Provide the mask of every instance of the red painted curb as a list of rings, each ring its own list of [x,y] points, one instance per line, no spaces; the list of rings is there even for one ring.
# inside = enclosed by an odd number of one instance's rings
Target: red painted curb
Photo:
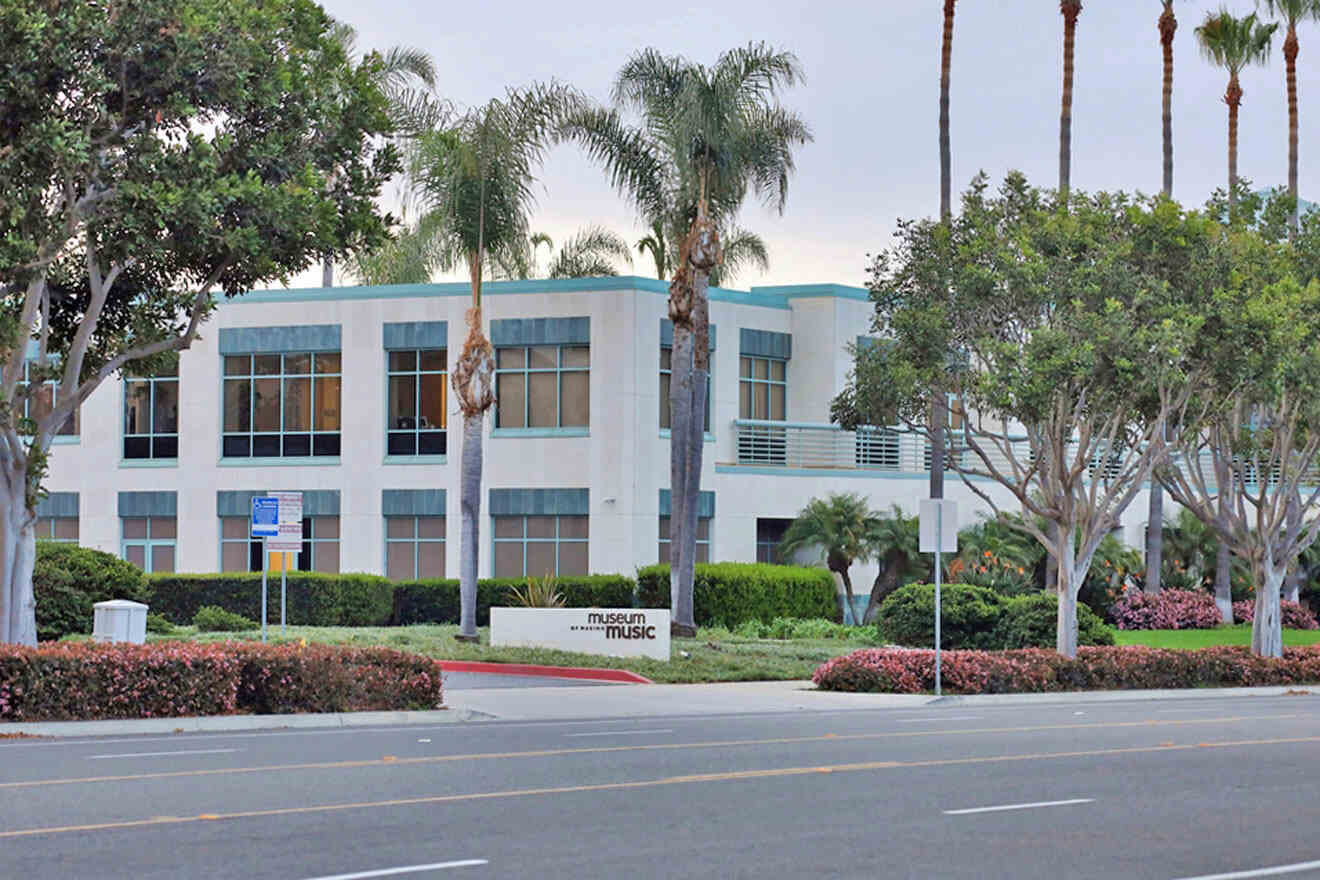
[[[439,661],[443,670],[450,671],[549,677],[643,684],[654,684],[650,679],[627,670],[595,668],[570,667],[473,661]]]

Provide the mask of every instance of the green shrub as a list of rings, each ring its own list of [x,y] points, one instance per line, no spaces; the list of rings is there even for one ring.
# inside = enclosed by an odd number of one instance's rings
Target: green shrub
[[[393,607],[393,583],[382,577],[365,574],[332,574],[313,572],[289,572],[287,578],[287,622],[292,625],[331,626],[379,626],[389,623]],[[148,576],[152,608],[176,624],[189,622],[201,607],[213,604],[258,621],[261,615],[261,573],[243,573],[213,574],[164,574]],[[280,579],[277,572],[268,575],[268,621],[279,619]]]
[[[721,625],[732,628],[752,619],[768,623],[778,617],[840,619],[840,607],[832,575],[826,569],[751,563],[711,563],[696,565],[694,583],[694,621],[701,626]],[[638,571],[639,606],[645,608],[670,608],[669,565],[653,565]]]
[[[460,610],[459,582],[451,579],[400,581],[394,585],[394,606],[391,621],[395,626],[422,623],[458,623]],[[595,607],[634,608],[635,583],[632,579],[619,575],[590,575],[586,576],[556,576],[553,587],[563,596],[565,607]],[[526,588],[526,579],[522,578],[480,579],[477,586],[476,622],[478,626],[488,626],[490,606],[511,606],[515,604],[514,591]]]
[[[175,626],[161,614],[152,612],[147,614],[146,619],[146,632],[151,634],[164,635],[169,635],[175,631]]]
[[[239,614],[227,611],[219,606],[207,605],[198,610],[194,617],[193,622],[200,632],[239,632],[250,631],[258,628],[259,624]]]
[[[1010,599],[1003,611],[995,630],[992,648],[1001,650],[1033,647],[1054,648],[1057,644],[1057,620],[1058,604],[1057,593],[1037,593]],[[1077,607],[1078,623],[1078,645],[1115,645],[1114,634],[1088,606],[1079,602]]]
[[[733,630],[733,634],[746,638],[793,640],[805,639],[820,640],[836,639],[843,640],[874,640],[876,630],[870,626],[849,626],[821,618],[806,619],[777,617],[768,624],[758,620],[744,621]]]
[[[948,649],[993,649],[994,630],[1008,600],[991,588],[965,584],[946,584],[941,587],[941,647]],[[878,628],[880,637],[889,642],[910,647],[934,647],[934,584],[910,584],[896,590],[882,603],[878,612]]]
[[[67,543],[39,541],[36,546],[33,580],[38,638],[43,641],[53,641],[74,633],[91,633],[93,625],[93,604],[117,598],[148,603],[149,595],[144,575],[137,567],[108,553]]]

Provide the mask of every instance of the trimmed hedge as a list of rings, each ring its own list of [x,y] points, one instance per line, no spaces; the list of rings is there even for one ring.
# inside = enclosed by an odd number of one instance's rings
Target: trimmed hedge
[[[115,599],[148,602],[149,594],[145,576],[137,567],[111,554],[68,543],[37,541],[33,577],[38,640],[55,641],[68,634],[93,632],[94,603]]]
[[[1306,684],[1320,682],[1320,646],[1285,648],[1283,659],[1256,658],[1246,647],[1218,646],[1192,651],[1164,650],[1138,646],[1079,648],[1075,660],[1042,648],[995,652],[973,651],[945,651],[942,660],[942,686],[946,692],[971,694],[1098,690],[1184,688]],[[824,663],[812,677],[817,686],[826,690],[903,693],[929,692],[934,690],[934,650],[863,649]]]
[[[450,579],[400,581],[394,585],[392,624],[399,625],[426,623],[454,624],[459,622],[460,608],[459,581]],[[556,576],[556,589],[563,595],[566,607],[634,608],[635,582],[631,579],[620,575]],[[510,594],[516,588],[526,588],[526,578],[480,579],[477,586],[476,622],[479,627],[489,625],[489,607],[511,605]]]
[[[988,587],[965,584],[948,584],[941,587],[941,647],[950,650],[999,650],[1032,647],[1052,648],[1056,645],[1057,595],[1044,593],[1008,597]],[[877,622],[880,637],[894,644],[919,648],[934,647],[934,585],[913,583],[896,590],[879,607]],[[1079,602],[1077,607],[1079,645],[1113,645],[1114,636],[1090,608]]]
[[[732,629],[747,621],[771,622],[776,618],[823,618],[840,622],[841,612],[833,577],[827,569],[750,563],[725,563],[696,564],[694,581],[694,620],[700,626],[721,625]],[[669,565],[646,566],[638,571],[639,606],[645,608],[671,608]]]
[[[431,709],[441,702],[441,667],[427,657],[383,648],[343,648],[321,645],[199,644],[166,641],[149,645],[103,645],[84,642],[42,645],[36,648],[0,645],[0,721],[86,720],[256,713]]]
[[[290,625],[331,626],[377,626],[389,624],[392,615],[394,584],[386,578],[367,574],[334,574],[290,571],[287,577],[287,618]],[[190,623],[202,607],[212,605],[260,622],[261,600],[261,573],[161,574],[148,576],[151,609],[176,624]],[[268,622],[279,618],[280,580],[278,573],[268,574]]]
[[[1054,648],[1057,644],[1057,627],[1058,597],[1056,593],[1037,593],[1013,598],[1008,601],[996,626],[993,639],[995,649],[1006,650],[1035,647],[1040,648]],[[1114,635],[1097,614],[1080,601],[1077,608],[1078,622],[1078,645],[1115,645]]]

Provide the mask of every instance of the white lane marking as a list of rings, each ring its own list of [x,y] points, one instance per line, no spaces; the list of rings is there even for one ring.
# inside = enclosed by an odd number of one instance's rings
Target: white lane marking
[[[623,736],[672,733],[673,729],[652,729],[650,730],[632,730],[610,731],[564,734],[564,738],[585,737]]]
[[[1071,805],[1095,802],[1090,798],[1080,798],[1045,802],[1038,802],[949,810],[942,811],[947,815],[962,815],[1028,809],[1041,808],[1054,806]]]
[[[898,718],[894,719],[894,723],[909,723],[928,722],[947,721],[970,720],[978,720],[985,716],[967,715],[961,716],[939,716],[912,718]]]
[[[1185,878],[1180,880],[1245,880],[1245,878],[1254,878],[1280,875],[1320,869],[1320,860],[1265,868]]]
[[[182,755],[217,754],[238,752],[242,749],[228,748],[226,749],[204,749],[135,753],[122,753],[85,756],[89,760],[100,760],[104,759],[160,757]]]
[[[463,860],[399,867],[344,874],[331,875],[308,879],[312,880],[367,880],[365,879],[452,868],[487,865],[489,861],[482,859]]]

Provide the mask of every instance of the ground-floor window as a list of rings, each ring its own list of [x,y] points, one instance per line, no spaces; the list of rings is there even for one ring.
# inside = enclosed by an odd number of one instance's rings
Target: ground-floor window
[[[511,577],[555,575],[588,575],[588,517],[579,515],[545,516],[511,516],[492,516],[494,537],[494,577]]]
[[[756,545],[757,561],[762,563],[777,564],[784,564],[785,560],[781,558],[778,547],[793,519],[767,518],[757,518],[756,523]]]
[[[121,557],[146,572],[173,572],[175,568],[175,557],[177,533],[176,517],[152,516],[148,517],[122,517],[121,522],[122,530]]]
[[[422,516],[402,515],[398,516],[386,516],[386,576],[393,579],[440,578],[445,576],[445,516]]]
[[[697,524],[696,553],[696,562],[705,563],[710,561],[710,544],[711,522],[710,518],[699,518]],[[671,561],[670,555],[671,541],[671,518],[667,516],[659,516],[659,532],[658,563],[668,565]]]
[[[304,518],[302,549],[297,555],[295,565],[296,570],[335,573],[339,572],[339,516],[313,516]],[[262,540],[249,538],[250,522],[249,517],[221,517],[221,567],[224,572],[262,571]]]
[[[36,540],[44,540],[65,543],[79,543],[79,520],[75,517],[40,517],[36,520],[35,527]]]

